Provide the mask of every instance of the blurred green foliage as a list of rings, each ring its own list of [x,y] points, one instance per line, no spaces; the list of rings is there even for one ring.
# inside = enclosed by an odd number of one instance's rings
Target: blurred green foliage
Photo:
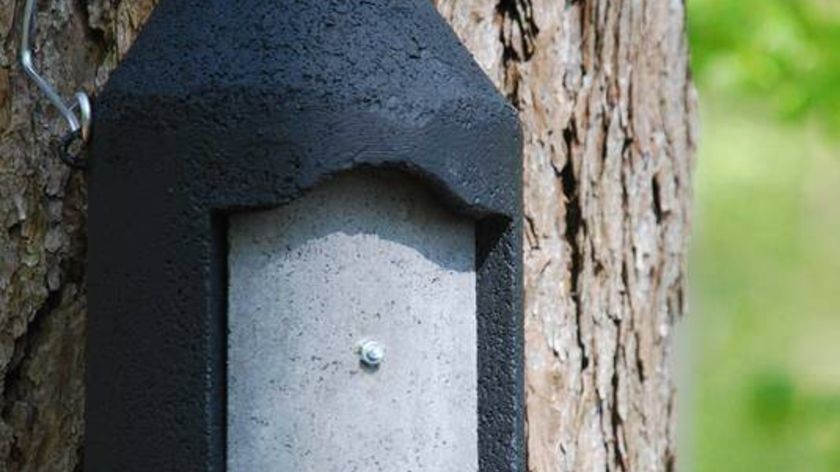
[[[749,401],[753,415],[752,420],[769,431],[780,429],[790,420],[795,400],[794,393],[795,388],[790,376],[783,372],[770,372],[762,372],[756,379],[751,381],[753,385],[752,397]]]
[[[840,2],[835,0],[688,0],[688,19],[694,70],[700,86],[734,94],[767,100],[779,115],[788,119],[799,119],[807,115],[817,116],[833,130],[840,130]]]
[[[823,136],[811,126],[777,120],[761,113],[762,109],[706,97],[703,103],[703,133],[697,165],[694,248],[690,267],[691,285],[690,312],[686,320],[694,346],[691,367],[693,379],[692,437],[684,469],[709,472],[744,471],[840,471],[840,204],[840,154],[834,149],[836,141]]]
[[[691,309],[686,321],[693,352],[689,365],[693,384],[680,413],[691,420],[688,444],[683,443],[681,470],[718,472],[743,471],[840,472],[840,145],[840,0],[687,0],[693,67],[700,95],[702,132],[696,171],[695,233],[691,266]]]

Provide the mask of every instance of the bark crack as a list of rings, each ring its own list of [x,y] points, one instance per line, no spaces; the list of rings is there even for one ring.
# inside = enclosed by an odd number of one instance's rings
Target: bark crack
[[[616,331],[616,349],[613,358],[613,373],[611,381],[611,390],[612,395],[611,416],[612,434],[615,444],[613,453],[616,464],[620,470],[627,470],[628,466],[625,456],[626,445],[624,444],[622,431],[623,419],[621,415],[619,400],[619,393],[620,383],[619,373],[621,370],[621,355],[623,347],[621,333],[621,322],[615,319]]]
[[[518,108],[519,104],[519,87],[520,77],[517,64],[529,61],[535,52],[535,43],[539,30],[534,17],[532,0],[500,0],[496,5],[496,12],[501,21],[501,26],[499,30],[499,39],[503,47],[502,54],[502,59],[505,87],[508,99]]]
[[[529,61],[535,51],[535,42],[539,29],[534,18],[532,0],[500,0],[496,7],[497,13],[502,17],[504,25],[500,32],[500,38],[504,47],[502,60],[506,63],[510,61],[523,62]]]
[[[657,225],[661,225],[663,218],[663,210],[661,200],[660,190],[660,186],[655,175],[652,179],[652,189],[653,211]]]
[[[577,333],[577,342],[581,352],[581,372],[589,366],[589,360],[583,337],[581,322],[583,309],[581,301],[580,278],[583,267],[583,252],[578,240],[580,232],[585,230],[577,183],[577,179],[575,175],[572,157],[572,153],[576,140],[576,126],[573,119],[567,128],[563,129],[563,137],[567,152],[567,158],[565,164],[561,170],[560,174],[565,202],[565,237],[570,249],[570,294],[575,306]]]

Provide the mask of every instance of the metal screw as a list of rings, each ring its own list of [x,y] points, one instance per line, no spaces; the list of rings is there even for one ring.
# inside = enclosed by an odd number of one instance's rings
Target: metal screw
[[[364,341],[360,344],[359,351],[359,356],[362,363],[369,367],[373,368],[378,367],[381,362],[383,361],[385,352],[383,346],[375,341]]]

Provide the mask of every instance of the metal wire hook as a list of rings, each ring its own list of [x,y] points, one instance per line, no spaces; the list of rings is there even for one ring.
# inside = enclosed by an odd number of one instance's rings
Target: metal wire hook
[[[67,122],[70,130],[62,139],[59,149],[59,157],[65,162],[78,168],[82,162],[77,155],[71,155],[69,143],[81,139],[82,144],[86,143],[89,136],[89,131],[92,111],[89,97],[82,91],[75,93],[75,103],[70,105],[66,104],[56,91],[38,72],[34,67],[33,56],[30,43],[30,34],[32,27],[32,21],[35,11],[35,0],[26,0],[23,17],[22,34],[20,48],[20,59],[22,67],[28,76],[47,97],[50,102],[57,108]],[[79,111],[79,117],[73,112],[77,107]]]

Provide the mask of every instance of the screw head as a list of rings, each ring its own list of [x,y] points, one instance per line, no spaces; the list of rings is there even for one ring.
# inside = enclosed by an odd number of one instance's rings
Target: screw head
[[[361,343],[359,349],[359,356],[362,363],[367,366],[372,368],[377,367],[380,365],[384,358],[384,347],[377,342],[368,340]]]

